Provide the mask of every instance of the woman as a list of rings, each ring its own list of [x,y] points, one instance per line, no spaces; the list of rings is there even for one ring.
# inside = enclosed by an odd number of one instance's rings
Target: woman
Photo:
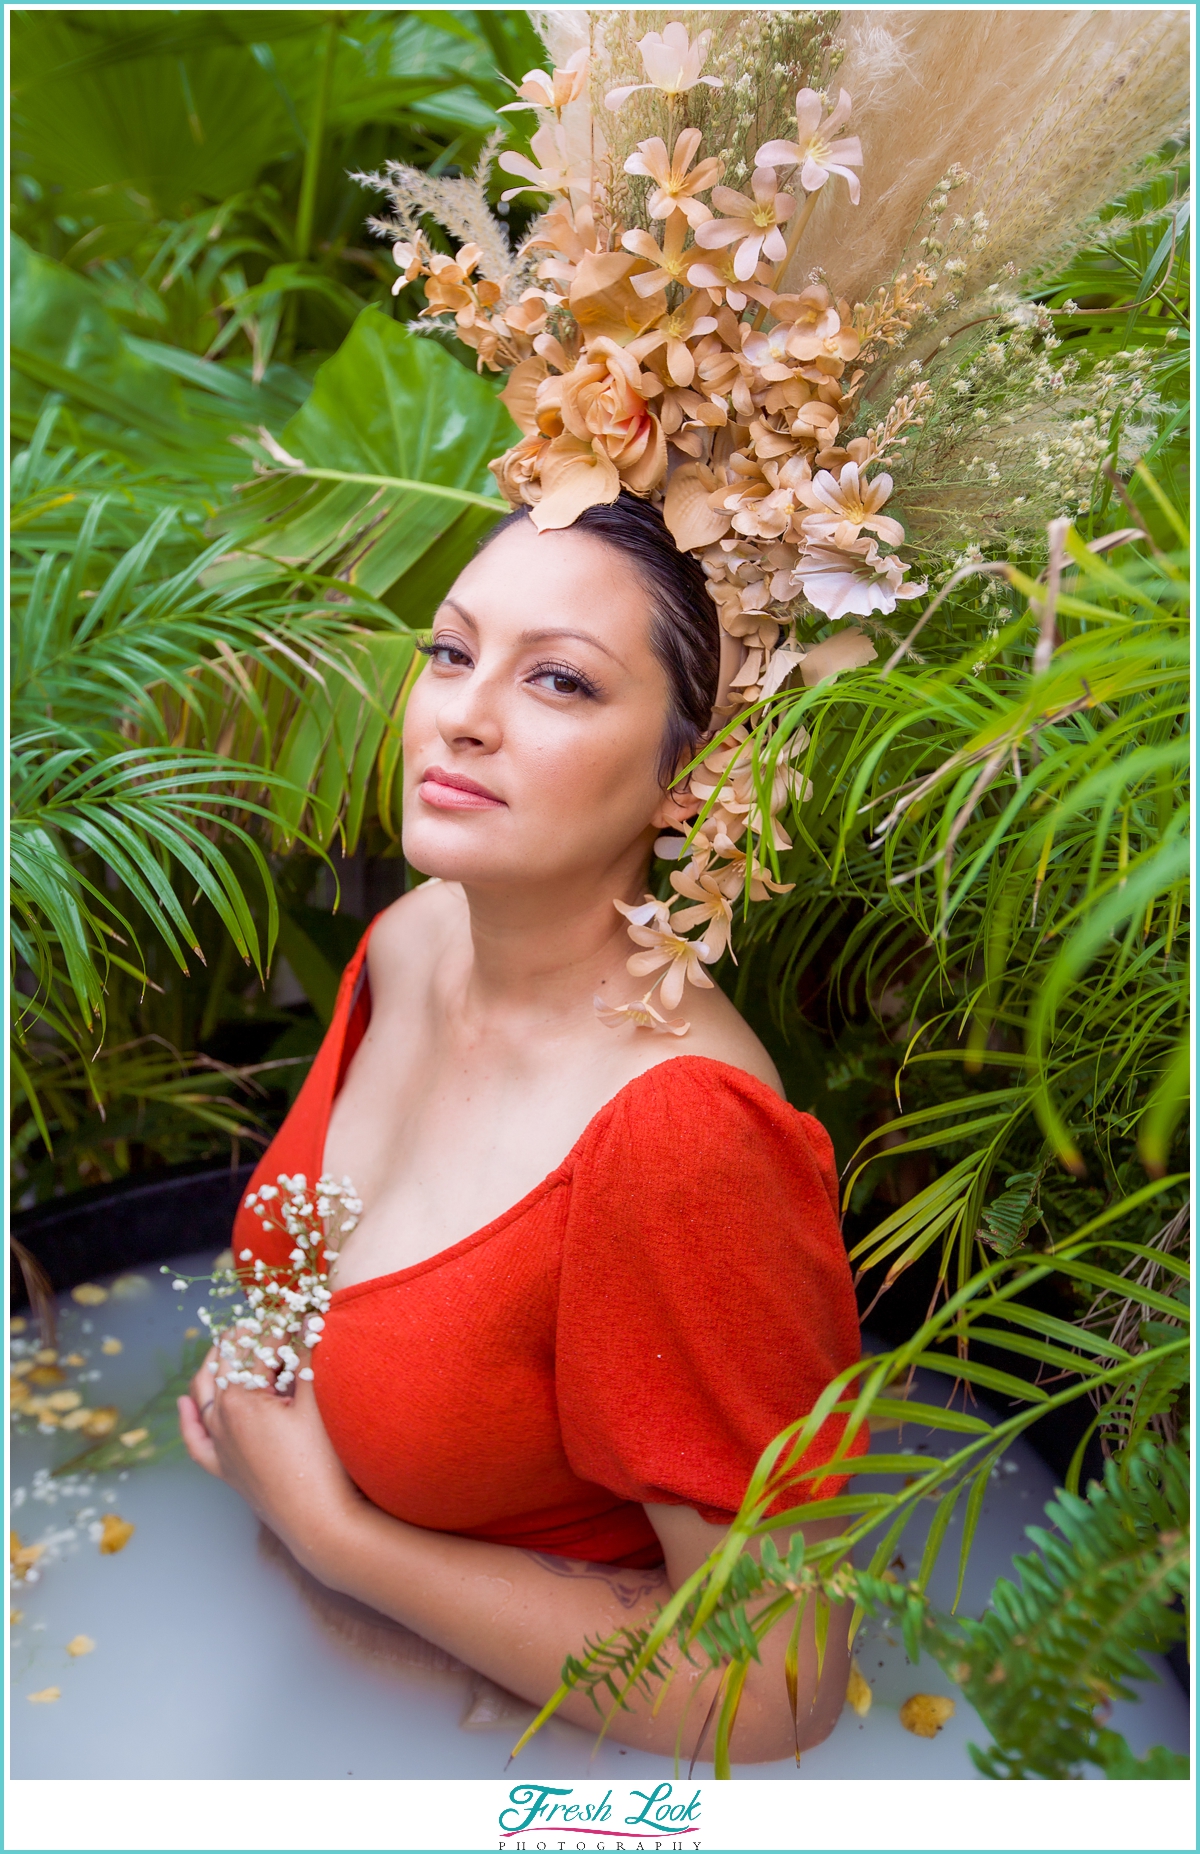
[[[333,1025],[296,1106],[255,1177],[324,1170],[352,1179],[365,1211],[336,1261],[333,1300],[310,1383],[289,1399],[216,1384],[203,1369],[179,1409],[192,1459],[236,1488],[315,1578],[393,1617],[532,1703],[543,1703],[584,1641],[645,1621],[718,1545],[763,1446],[858,1355],[857,1321],[837,1218],[832,1149],[820,1126],[787,1106],[771,1059],[720,989],[693,985],[687,1043],[603,1023],[593,1001],[621,1002],[629,944],[613,896],[642,901],[655,837],[688,815],[669,783],[703,737],[718,690],[719,627],[698,563],[676,550],[657,511],[628,494],[544,534],[520,512],[502,524],[441,605],[405,718],[405,858],[432,879],[380,915],[346,975]],[[611,1723],[614,1737],[657,1753],[697,1749],[719,1676],[684,1661],[656,1715],[637,1697]],[[774,1631],[747,1682],[732,1747],[740,1762],[787,1756],[794,1736],[782,1665],[787,1630]],[[841,1710],[847,1675],[846,1630],[833,1627],[820,1681],[810,1625],[801,1665],[801,1745],[825,1738]],[[234,1233],[237,1252],[284,1260],[245,1210]],[[591,1699],[577,1693],[561,1709],[569,1720],[595,1725]],[[827,1459],[841,1431],[829,1422],[808,1459]]]

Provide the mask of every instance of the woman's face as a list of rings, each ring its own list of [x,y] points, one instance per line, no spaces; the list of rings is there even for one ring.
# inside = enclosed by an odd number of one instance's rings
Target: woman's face
[[[511,526],[465,568],[437,612],[432,631],[432,654],[411,693],[404,723],[405,790],[403,846],[406,859],[422,873],[481,885],[571,880],[643,858],[657,828],[680,815],[658,785],[657,764],[668,711],[667,680],[650,647],[651,601],[630,561],[597,537],[568,530],[540,533],[529,520]]]

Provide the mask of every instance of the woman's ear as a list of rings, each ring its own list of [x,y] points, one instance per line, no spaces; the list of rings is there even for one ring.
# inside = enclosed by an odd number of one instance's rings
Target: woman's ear
[[[650,823],[660,831],[671,831],[684,830],[701,808],[702,801],[691,793],[685,786],[669,788],[651,817]]]

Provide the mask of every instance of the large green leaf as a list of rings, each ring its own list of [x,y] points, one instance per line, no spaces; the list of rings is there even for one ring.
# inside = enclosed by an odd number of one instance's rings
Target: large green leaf
[[[14,429],[28,437],[52,392],[67,402],[81,448],[111,451],[150,468],[157,477],[211,484],[214,490],[227,491],[245,470],[241,456],[229,441],[232,434],[249,434],[260,423],[287,417],[305,383],[287,368],[275,367],[260,384],[233,366],[210,363],[167,346],[127,336],[92,281],[35,252],[16,235],[11,240],[10,332],[12,368],[11,401]]]
[[[494,485],[486,464],[516,440],[518,431],[487,381],[469,371],[433,341],[410,334],[377,310],[366,308],[337,353],[319,369],[311,396],[279,434],[286,453],[317,469],[430,486],[430,490],[346,481],[331,483],[286,470],[250,487],[218,525],[240,549],[264,554],[287,564],[338,575],[372,596],[383,597],[411,627],[421,626],[486,529],[506,511],[498,497],[494,511],[429,493],[436,486],[490,497]]]
[[[207,12],[188,16],[100,11],[67,12],[23,12],[13,19],[14,153],[17,163],[73,199],[100,187],[103,218],[140,222],[200,199],[218,200],[250,183],[265,164],[300,140],[279,90],[240,33],[230,30],[239,15]],[[320,16],[308,14],[309,30],[315,34]],[[278,23],[282,28],[298,17],[284,13]]]
[[[79,376],[79,390],[90,394],[91,408],[170,441],[184,415],[181,394],[172,376],[126,349],[120,329],[91,283],[32,251],[18,236],[11,239],[9,328],[13,350],[12,407],[35,417],[48,390],[70,389],[58,376],[62,371]]]

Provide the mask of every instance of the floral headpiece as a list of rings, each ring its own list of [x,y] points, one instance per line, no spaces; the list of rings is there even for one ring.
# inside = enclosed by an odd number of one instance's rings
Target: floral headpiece
[[[921,239],[923,258],[852,308],[819,272],[785,289],[804,231],[823,196],[851,214],[860,202],[861,141],[848,130],[852,97],[804,86],[789,93],[783,135],[744,144],[753,166],[742,189],[723,184],[733,150],[706,155],[694,115],[722,121],[716,92],[749,82],[706,73],[713,34],[673,22],[637,41],[646,80],[596,91],[592,41],[551,72],[528,72],[508,110],[535,110],[541,119],[527,155],[499,152],[499,166],[518,183],[503,193],[501,209],[524,192],[553,198],[514,255],[473,181],[431,183],[409,168],[388,169],[399,222],[372,221],[376,231],[395,237],[396,291],[419,278],[425,286],[424,326],[446,325],[478,353],[478,367],[509,375],[501,395],[523,436],[490,466],[510,505],[527,508],[539,530],[566,528],[587,508],[629,491],[657,505],[678,547],[699,557],[720,619],[722,672],[709,749],[690,774],[689,793],[702,807],[668,898],[620,908],[638,949],[627,962],[634,976],[658,975],[641,1001],[615,1007],[596,1000],[601,1019],[683,1036],[689,1025],[672,1019],[687,984],[712,986],[706,969],[730,946],[734,906],[784,892],[775,856],[791,846],[779,814],[806,795],[795,764],[809,737],[792,722],[763,767],[774,697],[796,670],[805,683],[876,655],[860,627],[806,647],[796,630],[857,616],[871,626],[925,591],[900,553],[906,531],[887,509],[894,487],[889,469],[926,417],[934,394],[917,360],[883,416],[863,432],[858,397],[869,368],[920,324],[935,285],[945,305],[968,261],[953,256],[946,234]],[[951,217],[950,194],[971,177],[951,166],[929,204],[932,231],[951,223],[967,253],[987,243],[987,220]],[[453,256],[434,250],[419,224],[429,211],[468,236]],[[475,208],[454,209],[448,189],[474,187]],[[633,139],[621,119],[632,110],[640,125],[663,130]],[[677,858],[681,839],[659,839],[658,854]]]

